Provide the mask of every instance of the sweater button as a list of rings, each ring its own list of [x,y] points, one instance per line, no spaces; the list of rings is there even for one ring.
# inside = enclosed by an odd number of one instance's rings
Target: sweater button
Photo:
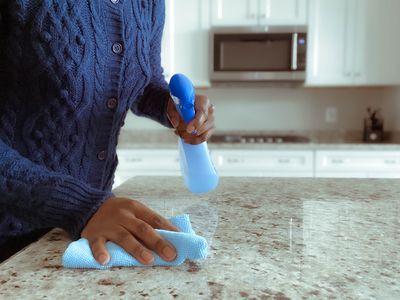
[[[62,89],[60,92],[61,99],[66,100],[69,98],[69,93],[66,89]]]
[[[76,37],[76,41],[78,45],[82,45],[81,46],[85,44],[85,38],[84,40],[83,36],[79,35],[77,36]]]
[[[44,136],[42,132],[38,130],[35,130],[34,133],[34,138],[35,136],[36,140],[40,140],[43,139]]]
[[[118,101],[116,98],[111,98],[107,100],[107,107],[110,109],[115,109],[117,107]]]
[[[77,143],[79,140],[79,136],[76,134],[72,135],[70,137],[70,142],[75,143]]]
[[[119,2],[119,0],[112,0],[110,1],[114,4],[118,4]]]
[[[105,160],[107,153],[106,151],[100,151],[97,155],[98,160],[102,161]]]
[[[112,51],[116,54],[121,54],[123,50],[123,47],[121,43],[116,42],[116,44],[115,42],[112,46]]]
[[[45,30],[42,34],[43,38],[45,42],[50,42],[52,39],[52,37],[50,33],[46,31]]]

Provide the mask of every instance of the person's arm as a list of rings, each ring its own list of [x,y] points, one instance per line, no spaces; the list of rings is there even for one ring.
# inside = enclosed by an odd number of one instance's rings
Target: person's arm
[[[158,11],[163,12],[161,18],[155,18],[155,22],[150,48],[151,49],[150,56],[152,75],[149,85],[145,89],[143,95],[136,101],[132,105],[131,109],[137,116],[144,116],[160,123],[167,127],[175,129],[175,133],[187,143],[194,144],[202,143],[210,138],[215,128],[214,119],[214,107],[206,96],[200,95],[196,95],[195,104],[195,118],[188,124],[186,124],[176,110],[175,106],[170,98],[168,85],[163,76],[163,69],[161,65],[161,43],[165,18],[164,1],[158,1]]]
[[[24,157],[13,148],[11,142],[4,135],[3,140],[0,136],[0,211],[4,211],[30,224],[33,229],[59,227],[67,231],[74,239],[79,238],[80,232],[89,219],[106,199],[114,195],[111,193],[96,189],[73,177],[51,171],[46,168],[35,163]],[[3,53],[4,47],[0,47],[0,101],[4,101],[7,78],[7,72],[2,68],[5,59]],[[5,14],[7,2],[0,1],[0,45],[4,42],[6,30]],[[1,110],[4,103],[0,105],[0,127],[7,133],[7,123],[2,122],[1,116],[7,112]]]
[[[33,225],[34,229],[57,227],[63,228],[70,233],[73,238],[83,237],[87,239],[94,257],[100,264],[106,264],[110,258],[105,245],[106,241],[112,241],[119,245],[143,264],[151,264],[155,259],[149,249],[153,250],[165,260],[170,261],[176,258],[176,251],[172,244],[160,236],[154,229],[160,229],[178,231],[169,221],[139,202],[132,199],[115,197],[111,192],[103,191],[93,188],[73,177],[53,172],[23,157],[0,139],[0,208]]]
[[[91,187],[85,183],[73,177],[51,171],[44,167],[34,163],[21,155],[0,139],[0,208],[15,216],[28,222],[33,225],[35,229],[58,227],[63,229],[70,233],[73,238],[78,238],[81,230],[88,220],[105,200],[114,195],[110,192],[104,191],[97,189]]]
[[[159,16],[154,19],[153,29],[151,38],[150,51],[150,64],[152,75],[149,83],[146,87],[142,96],[133,103],[131,107],[132,112],[136,115],[146,117],[156,121],[167,127],[171,128],[172,127],[166,115],[167,106],[170,97],[168,85],[163,76],[163,69],[161,65],[161,49],[162,37],[165,19],[165,5],[164,1],[156,1],[156,11],[159,12]]]

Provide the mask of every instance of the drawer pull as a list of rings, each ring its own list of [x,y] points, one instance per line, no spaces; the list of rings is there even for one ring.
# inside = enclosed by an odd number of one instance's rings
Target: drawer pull
[[[334,158],[330,161],[334,164],[344,164],[344,159]]]

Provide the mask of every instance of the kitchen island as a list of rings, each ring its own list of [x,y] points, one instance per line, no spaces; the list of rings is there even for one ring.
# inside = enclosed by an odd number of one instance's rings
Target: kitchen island
[[[0,299],[22,299],[26,298],[43,299],[108,299],[112,298],[139,299],[317,299],[325,298],[350,299],[400,299],[400,180],[358,179],[279,179],[257,178],[222,178],[218,190],[201,196],[190,194],[179,177],[135,177],[114,190],[117,195],[131,197],[143,202],[167,217],[183,213],[189,213],[195,231],[206,238],[210,245],[209,258],[201,262],[188,262],[178,267],[116,268],[101,271],[95,270],[63,269],[61,265],[62,254],[70,241],[64,231],[56,229],[0,265]]]

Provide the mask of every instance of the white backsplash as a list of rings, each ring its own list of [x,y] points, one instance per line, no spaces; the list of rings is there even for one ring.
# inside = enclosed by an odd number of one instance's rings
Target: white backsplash
[[[366,115],[366,109],[369,105],[374,108],[381,108],[385,123],[384,124],[385,130],[400,130],[400,119],[396,116],[400,116],[400,88],[310,88],[288,87],[217,87],[208,89],[198,89],[197,92],[208,96],[216,106],[217,128],[221,130],[356,130],[362,130],[363,119]],[[163,127],[152,121],[128,114],[124,129],[132,129],[136,130],[153,129],[158,130]],[[325,123],[325,111],[327,107],[337,107],[337,123]]]

